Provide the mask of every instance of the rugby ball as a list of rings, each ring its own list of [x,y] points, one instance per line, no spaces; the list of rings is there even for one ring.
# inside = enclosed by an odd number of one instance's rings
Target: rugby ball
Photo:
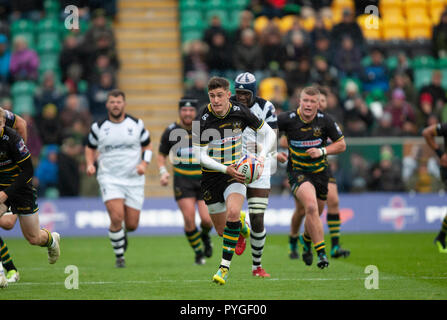
[[[240,158],[236,165],[236,170],[244,175],[245,175],[246,180],[245,181],[246,184],[249,184],[255,181],[261,176],[262,172],[262,168],[261,164],[254,155],[245,155],[241,158]]]

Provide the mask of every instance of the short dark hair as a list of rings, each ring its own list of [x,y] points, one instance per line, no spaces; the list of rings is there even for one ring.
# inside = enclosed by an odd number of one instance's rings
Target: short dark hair
[[[210,91],[218,88],[222,88],[226,90],[229,90],[230,84],[228,80],[224,78],[220,77],[213,77],[209,80],[208,85],[208,91]]]
[[[324,87],[320,86],[316,86],[316,88],[320,93],[320,95],[322,95],[326,97],[327,97],[329,93],[327,89]]]
[[[113,97],[117,97],[122,96],[124,101],[125,99],[125,94],[122,90],[118,89],[114,89],[110,91],[109,91],[107,95],[107,99],[112,96]]]

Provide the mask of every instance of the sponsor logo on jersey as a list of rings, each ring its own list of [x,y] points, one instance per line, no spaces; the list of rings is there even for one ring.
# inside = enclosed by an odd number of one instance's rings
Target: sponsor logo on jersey
[[[228,142],[235,142],[241,139],[242,135],[243,134],[237,134],[239,135],[224,138],[219,140],[214,140],[210,142],[210,145],[220,145],[224,144]]]
[[[322,144],[323,141],[320,137],[319,139],[303,141],[291,140],[291,142],[290,142],[293,147],[316,147]]]

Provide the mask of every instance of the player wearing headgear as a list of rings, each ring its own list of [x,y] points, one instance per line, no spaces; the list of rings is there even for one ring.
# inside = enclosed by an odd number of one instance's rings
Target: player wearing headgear
[[[268,205],[268,200],[270,189],[271,164],[272,162],[271,155],[268,153],[264,163],[264,169],[261,177],[257,180],[247,185],[247,199],[249,211],[249,218],[251,227],[250,240],[252,255],[252,275],[262,277],[271,277],[262,267],[261,260],[266,238],[266,230],[264,224],[264,213]],[[269,101],[263,99],[257,96],[257,85],[255,76],[249,72],[245,72],[238,75],[235,79],[235,96],[232,97],[232,101],[247,108],[260,119],[264,121],[273,129],[277,130],[277,119],[274,105]],[[248,127],[243,132],[243,141],[242,146],[244,154],[250,153],[259,154],[263,144],[254,130]],[[245,248],[245,240],[243,236],[240,236],[236,250],[236,254],[241,254]]]
[[[127,231],[134,231],[138,228],[140,213],[144,201],[145,171],[152,158],[152,154],[149,131],[145,129],[143,121],[125,113],[125,93],[116,89],[109,92],[107,96],[106,106],[108,114],[104,119],[93,123],[88,136],[88,143],[85,148],[86,170],[88,175],[92,176],[97,173],[97,177],[102,197],[110,217],[109,237],[116,257],[116,268],[125,268],[124,254],[128,246]],[[95,162],[98,158],[98,169],[96,169]]]
[[[438,123],[428,127],[423,130],[422,134],[430,148],[433,149],[440,159],[440,172],[441,178],[444,184],[447,185],[447,154],[437,143],[435,139],[436,136],[442,136],[444,139],[444,149],[447,145],[447,123]],[[437,246],[440,253],[447,253],[446,239],[447,229],[447,214],[443,220],[440,231],[434,240],[434,242]]]
[[[213,281],[220,284],[226,283],[231,262],[241,230],[245,228],[245,220],[241,221],[240,216],[242,206],[246,197],[245,175],[236,171],[236,163],[242,154],[242,132],[248,126],[257,131],[260,135],[265,137],[264,149],[260,151],[258,158],[262,165],[267,154],[273,147],[276,140],[276,134],[264,121],[259,119],[246,108],[230,102],[231,93],[228,80],[218,77],[212,77],[208,83],[208,93],[211,104],[199,114],[200,124],[199,130],[193,129],[193,145],[194,153],[200,160],[202,171],[201,189],[215,228],[218,234],[223,237],[222,258],[218,271],[213,277]]]
[[[305,214],[305,240],[312,241],[319,258],[317,265],[321,269],[329,265],[325,250],[324,235],[324,230],[320,219],[320,215],[324,208],[327,197],[329,176],[327,170],[328,164],[326,155],[342,153],[346,148],[344,137],[337,124],[332,120],[330,116],[318,110],[320,91],[313,87],[306,87],[301,91],[299,107],[294,111],[283,112],[278,117],[278,130],[286,135],[289,148],[287,171],[292,192],[295,198],[296,211],[300,212],[303,206]],[[333,142],[327,146],[328,137]],[[310,252],[310,246],[304,249]]]
[[[173,166],[174,176],[173,180],[174,195],[184,220],[184,229],[186,237],[195,253],[195,263],[199,265],[206,263],[204,257],[212,257],[212,245],[209,233],[213,226],[208,210],[201,193],[200,180],[202,175],[200,163],[193,157],[192,148],[192,124],[197,114],[198,101],[195,99],[184,97],[179,102],[179,122],[175,122],[169,125],[162,134],[157,161],[160,173],[160,184],[167,187],[170,175],[166,168],[166,162],[169,155]],[[196,210],[196,204],[201,221],[201,231],[197,228],[195,220]]]
[[[327,222],[331,239],[331,249],[330,254],[332,258],[347,257],[350,255],[350,251],[342,248],[339,242],[340,238],[340,228],[341,224],[339,212],[339,199],[336,180],[329,166],[327,168],[329,178],[328,183],[327,206]],[[295,210],[291,220],[291,233],[289,237],[290,251],[290,259],[299,259],[297,243],[299,238],[305,249],[302,257],[306,265],[311,265],[313,260],[312,251],[307,249],[311,247],[311,241],[303,234],[299,237],[299,231],[305,214],[303,208],[299,212]],[[320,91],[319,102],[319,110],[324,112],[327,107],[327,97],[328,93],[325,89],[321,87],[317,89]]]

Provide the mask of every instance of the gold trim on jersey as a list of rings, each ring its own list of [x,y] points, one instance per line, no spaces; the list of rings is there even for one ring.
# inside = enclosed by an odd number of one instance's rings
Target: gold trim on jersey
[[[208,104],[208,110],[215,116],[220,119],[222,119],[226,117],[229,113],[231,109],[232,105],[231,101],[230,103],[229,101],[229,106],[227,111],[225,115],[221,116],[215,113],[211,106],[211,103]]]
[[[289,146],[289,151],[293,154],[297,156],[306,157],[310,157],[310,155],[306,153],[304,153],[298,152],[294,150]]]
[[[16,166],[18,165],[14,165],[13,167],[5,169],[1,169],[0,172],[5,172],[13,170],[20,167]]]
[[[16,163],[20,163],[24,161],[30,157],[32,155],[28,154],[28,156],[21,160]]]
[[[173,167],[174,172],[181,173],[179,174],[186,175],[201,175],[201,170],[195,170],[191,171],[177,168],[178,167]]]
[[[212,147],[208,148],[208,151],[212,151],[216,150],[217,151],[222,151],[227,150],[229,149],[239,147],[237,146],[241,145],[242,141],[241,140],[243,139],[239,139],[239,141],[234,145],[230,145],[226,147],[223,148],[219,147]]]
[[[297,164],[304,167],[310,167],[314,166],[317,167],[325,163],[326,159],[324,159],[318,162],[312,163],[304,163],[296,160],[292,158],[292,162],[293,164]]]

